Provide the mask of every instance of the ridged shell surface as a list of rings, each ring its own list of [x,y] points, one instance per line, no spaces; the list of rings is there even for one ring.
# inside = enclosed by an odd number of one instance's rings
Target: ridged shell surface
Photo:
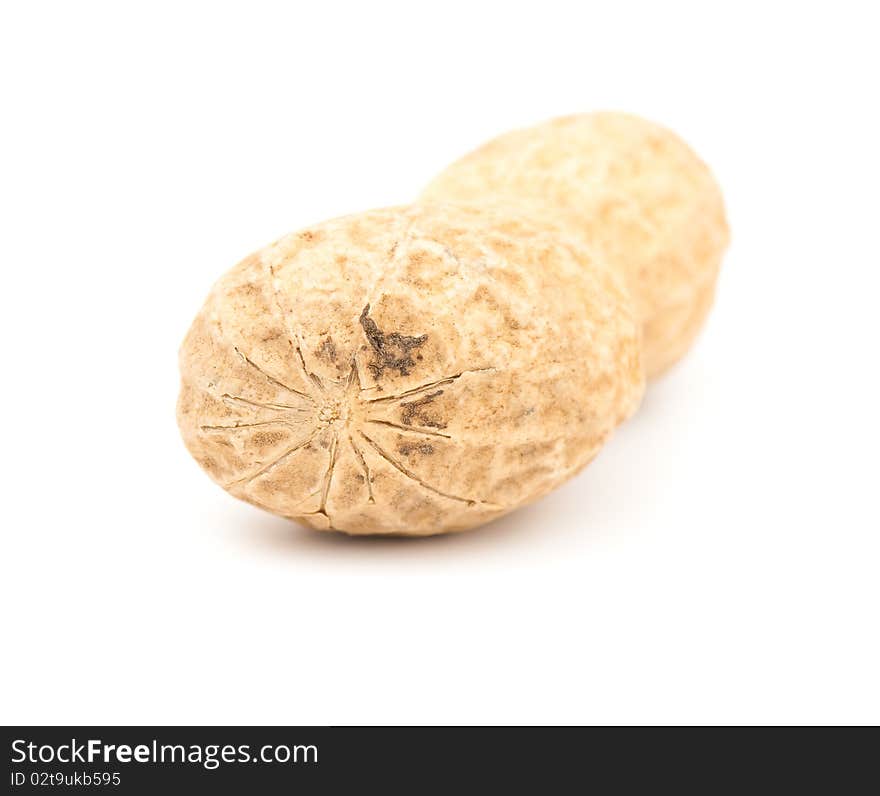
[[[186,446],[209,475],[236,497],[315,528],[359,534],[432,534],[471,528],[542,496],[580,470],[594,457],[615,426],[635,410],[643,391],[639,328],[625,290],[611,270],[538,224],[488,208],[421,204],[338,218],[290,235],[245,259],[218,281],[190,329],[180,352],[181,386],[177,417]]]

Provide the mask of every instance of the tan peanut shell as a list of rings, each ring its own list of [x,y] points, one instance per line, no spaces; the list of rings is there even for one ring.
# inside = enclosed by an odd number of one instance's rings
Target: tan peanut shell
[[[566,117],[502,135],[453,164],[431,183],[423,195],[427,200],[515,203],[539,223],[561,223],[624,276],[643,324],[647,376],[658,376],[688,350],[711,308],[720,261],[729,237],[721,193],[710,171],[679,137],[662,127],[635,116],[618,113],[593,113]]]
[[[346,216],[290,235],[245,259],[219,280],[192,325],[180,351],[181,388],[177,417],[186,446],[209,475],[236,497],[318,529],[335,529],[354,534],[431,534],[462,530],[489,521],[548,492],[579,471],[594,457],[615,426],[635,410],[644,389],[639,327],[619,278],[585,252],[532,222],[484,208],[423,204]]]

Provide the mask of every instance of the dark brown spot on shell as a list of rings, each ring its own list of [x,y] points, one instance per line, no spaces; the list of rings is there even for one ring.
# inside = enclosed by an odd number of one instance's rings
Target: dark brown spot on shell
[[[415,337],[407,336],[397,332],[387,334],[381,331],[376,323],[369,316],[370,305],[366,304],[359,319],[365,335],[374,353],[374,357],[368,366],[374,377],[378,379],[386,369],[396,370],[402,376],[409,375],[415,363],[413,356],[414,350],[422,346],[427,340],[426,334]]]
[[[446,428],[446,423],[433,412],[425,408],[443,394],[443,390],[437,390],[417,400],[400,403],[403,424],[423,426],[441,429]]]
[[[324,338],[319,347],[314,350],[314,355],[318,358],[330,362],[336,362],[337,354],[337,350],[334,342],[329,335]]]
[[[261,431],[254,434],[252,438],[253,444],[259,446],[266,446],[275,444],[285,439],[287,435],[282,432]]]
[[[415,452],[425,455],[430,455],[434,453],[434,447],[429,443],[423,443],[401,442],[397,447],[398,452],[406,456],[408,456]]]

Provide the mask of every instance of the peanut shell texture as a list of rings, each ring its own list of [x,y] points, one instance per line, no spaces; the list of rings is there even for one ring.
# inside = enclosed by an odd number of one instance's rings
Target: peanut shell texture
[[[236,497],[316,529],[361,534],[427,535],[473,528],[540,497],[578,472],[595,456],[615,427],[636,409],[644,388],[639,324],[621,279],[589,250],[510,210],[427,202],[339,218],[291,234],[240,262],[216,283],[188,333],[180,351],[179,426],[187,448],[210,477]]]
[[[429,185],[422,197],[429,200],[515,203],[531,218],[543,224],[559,223],[621,273],[631,293],[643,327],[645,368],[649,378],[662,374],[688,350],[705,320],[712,304],[720,262],[729,237],[721,191],[708,168],[678,136],[662,127],[630,114],[604,112],[568,116],[499,136],[450,166]]]

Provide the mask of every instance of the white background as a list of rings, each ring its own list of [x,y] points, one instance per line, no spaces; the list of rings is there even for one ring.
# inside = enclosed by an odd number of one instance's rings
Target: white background
[[[2,637],[0,719],[5,723],[486,723],[880,722],[878,619],[878,296],[880,292],[877,23],[870,3],[338,3],[5,3],[0,13],[2,309]],[[584,473],[542,502],[470,534],[423,540],[356,540],[306,531],[230,498],[201,472],[179,441],[175,420],[177,347],[213,280],[245,255],[289,231],[327,217],[407,201],[445,164],[499,132],[561,114],[609,107],[639,113],[678,130],[713,167],[725,191],[733,234],[714,313],[687,360],[649,390],[643,408]]]

